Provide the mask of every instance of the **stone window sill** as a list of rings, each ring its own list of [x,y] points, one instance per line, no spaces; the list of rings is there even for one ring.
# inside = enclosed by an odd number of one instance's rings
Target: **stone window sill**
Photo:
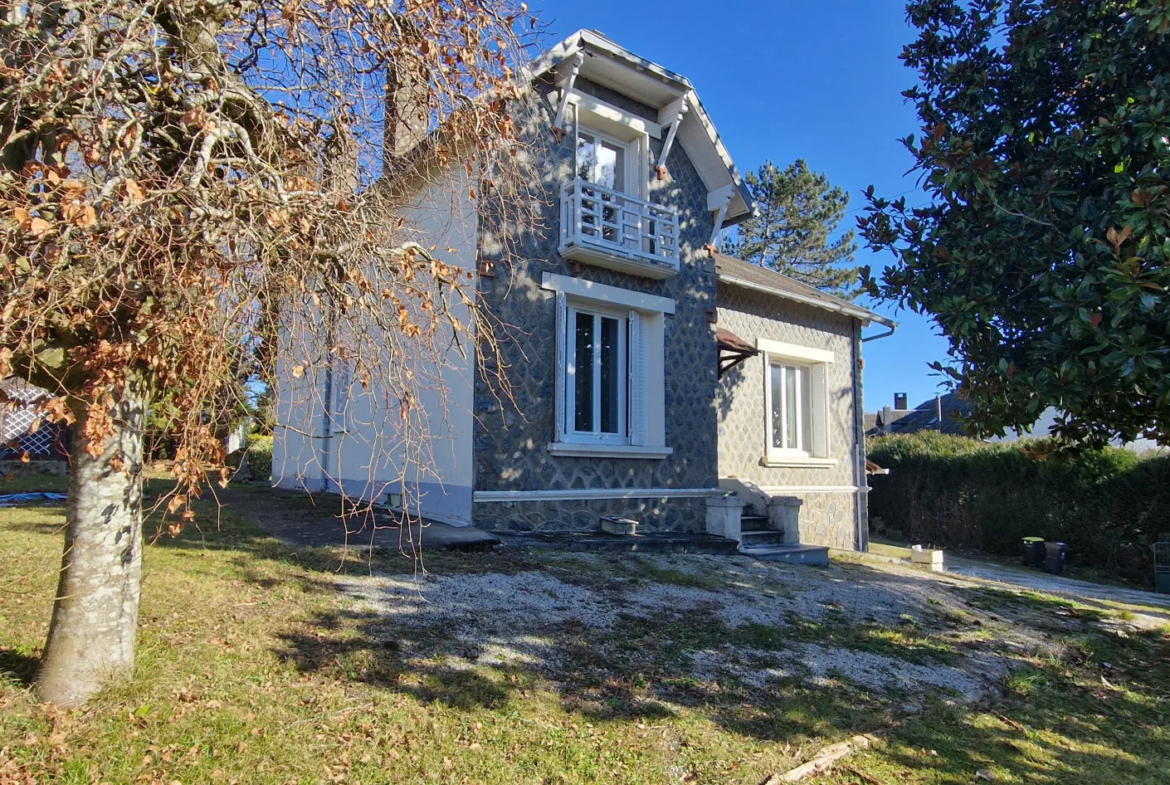
[[[807,456],[782,457],[778,456],[766,456],[760,459],[760,465],[766,467],[803,468],[830,468],[838,465],[839,461],[835,458],[822,458]]]
[[[547,445],[548,453],[558,457],[592,457],[642,459],[663,459],[672,454],[674,449],[667,447],[624,445],[554,442]]]

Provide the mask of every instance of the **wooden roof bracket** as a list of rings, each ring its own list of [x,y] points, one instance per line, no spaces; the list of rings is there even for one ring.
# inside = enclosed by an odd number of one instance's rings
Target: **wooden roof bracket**
[[[584,52],[578,51],[573,57],[570,70],[561,89],[560,99],[557,113],[553,123],[552,130],[558,141],[563,141],[566,134],[564,127],[569,101],[575,82],[584,59]]]
[[[728,210],[735,193],[733,189],[728,189],[725,198],[715,213],[713,230],[708,246],[717,248],[717,242]]]
[[[664,119],[670,120],[673,116],[673,120],[655,169],[659,181],[664,180],[668,172],[666,162],[671,150],[679,128],[685,114],[689,109],[686,96],[683,96],[660,112],[660,124]]]

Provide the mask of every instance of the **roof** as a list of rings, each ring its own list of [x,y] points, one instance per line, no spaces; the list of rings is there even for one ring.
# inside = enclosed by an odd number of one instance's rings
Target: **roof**
[[[866,324],[873,322],[892,328],[896,326],[896,322],[875,312],[838,297],[833,296],[778,272],[722,253],[715,253],[715,267],[718,280],[729,285],[760,291],[811,306],[844,314],[860,320]]]
[[[678,74],[631,52],[594,30],[579,30],[538,58],[528,69],[527,78],[533,79],[574,59],[578,53],[585,55],[578,74],[586,79],[635,98],[647,105],[659,110],[659,123],[664,124],[676,120],[679,100],[685,98],[688,108],[677,133],[677,141],[686,151],[709,192],[709,208],[711,200],[731,198],[722,227],[734,225],[750,217],[754,209],[750,194],[718,132],[689,80]]]
[[[928,430],[954,435],[967,435],[964,418],[968,417],[973,411],[972,405],[956,393],[952,392],[926,400],[913,409],[906,410],[896,409],[882,409],[875,413],[865,415],[867,435],[898,433],[913,433]],[[940,410],[942,415],[939,419]]]

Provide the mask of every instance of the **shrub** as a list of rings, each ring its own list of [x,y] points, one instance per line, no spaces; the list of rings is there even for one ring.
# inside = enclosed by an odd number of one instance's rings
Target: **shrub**
[[[1069,543],[1074,563],[1108,569],[1130,580],[1149,582],[1150,545],[1170,529],[1170,456],[1140,457],[1118,447],[1064,454],[1049,439],[1007,444],[991,444],[964,437],[925,432],[877,438],[869,443],[869,457],[891,473],[871,478],[870,513],[913,542],[1013,556],[1019,553],[1021,537],[1037,536]]]
[[[249,444],[247,449],[248,467],[251,479],[268,481],[271,477],[272,467],[273,435],[251,435],[249,439]]]

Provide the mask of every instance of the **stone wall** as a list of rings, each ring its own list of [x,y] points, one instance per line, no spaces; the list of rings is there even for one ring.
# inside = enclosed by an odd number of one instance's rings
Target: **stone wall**
[[[761,465],[767,446],[765,399],[765,358],[760,354],[737,365],[719,381],[715,397],[719,424],[719,477],[749,480],[774,495],[795,496],[803,500],[800,512],[800,538],[802,542],[851,549],[856,547],[857,483],[857,405],[855,341],[856,319],[766,294],[720,283],[718,287],[718,324],[753,345],[759,337],[834,352],[834,361],[827,370],[829,405],[829,456],[837,461],[834,465],[814,468],[772,467]]]
[[[522,122],[546,176],[540,194],[544,229],[515,238],[519,252],[511,267],[496,263],[493,277],[479,277],[480,299],[500,321],[500,374],[507,381],[505,390],[494,382],[495,363],[480,367],[475,392],[476,431],[474,457],[475,491],[519,491],[600,488],[717,488],[716,414],[711,404],[715,394],[717,353],[707,311],[715,307],[714,264],[704,249],[713,227],[705,187],[680,144],[674,145],[667,162],[669,177],[649,184],[651,201],[678,209],[680,221],[680,273],[660,282],[584,265],[578,274],[557,252],[559,188],[573,173],[572,133],[559,144],[550,131],[555,109],[545,97],[552,86],[544,83]],[[674,454],[659,460],[552,457],[547,449],[555,430],[555,301],[552,293],[539,288],[543,272],[572,275],[595,282],[675,299],[676,313],[665,318],[665,407],[666,443]],[[706,517],[703,498],[662,501],[546,501],[509,504],[476,502],[473,522],[495,530],[593,530],[600,515],[615,514],[639,519],[646,530],[702,531]],[[575,88],[631,112],[656,121],[657,111],[581,78]],[[499,256],[493,244],[501,231],[485,216],[480,236],[487,238],[480,255],[489,263]],[[657,161],[663,141],[651,138],[651,161]]]

